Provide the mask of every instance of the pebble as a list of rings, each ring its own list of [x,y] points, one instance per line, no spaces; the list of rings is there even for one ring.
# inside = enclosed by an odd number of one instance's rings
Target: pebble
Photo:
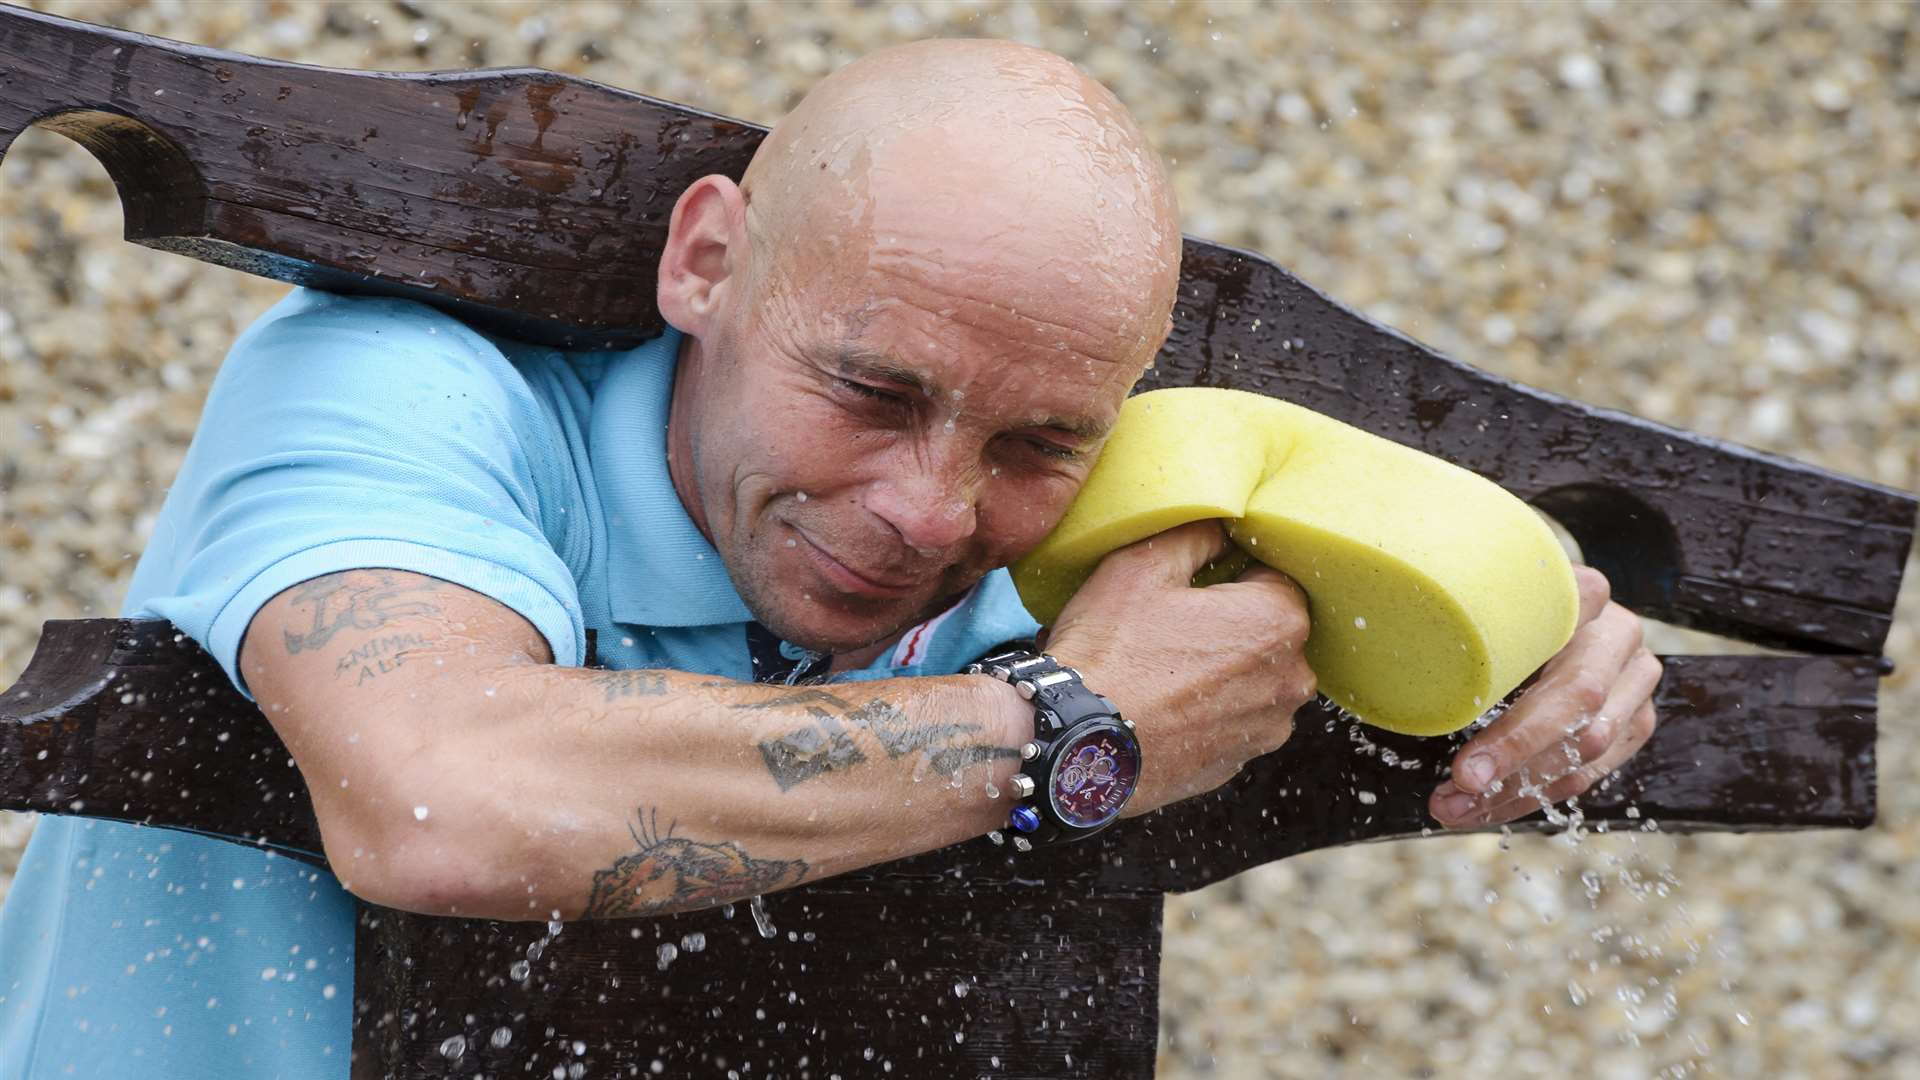
[[[873,48],[920,35],[1008,36],[1061,51],[1117,91],[1171,166],[1187,232],[1266,253],[1333,297],[1461,359],[1540,388],[1910,491],[1920,482],[1920,134],[1912,122],[1920,65],[1897,45],[1916,30],[1913,8],[1897,4],[1801,5],[1296,5],[1180,4],[560,5],[519,0],[456,8],[368,1],[254,6],[72,0],[35,5],[90,21],[303,63],[397,70],[539,65],[761,122],[776,120],[818,76]],[[1619,830],[1572,846],[1542,838],[1450,837],[1305,854],[1167,902],[1159,1076],[1890,1075],[1920,1059],[1920,735],[1920,566],[1913,565],[1888,652],[1900,670],[1882,685],[1880,823],[1865,831],[1681,837]],[[0,174],[0,687],[18,677],[44,620],[114,614],[228,343],[284,286],[123,243],[120,211],[104,169],[57,135],[27,132]],[[33,820],[0,813],[0,893]],[[1711,636],[1651,626],[1657,651],[1722,651]]]

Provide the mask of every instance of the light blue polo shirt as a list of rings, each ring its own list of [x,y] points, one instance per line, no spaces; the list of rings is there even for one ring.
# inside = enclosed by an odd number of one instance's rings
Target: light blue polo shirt
[[[680,333],[672,331],[629,351],[558,351],[489,336],[419,303],[294,290],[240,336],[215,379],[198,429],[136,569],[122,615],[168,618],[211,652],[238,686],[237,647],[254,613],[275,594],[310,577],[352,568],[390,567],[432,575],[481,592],[518,611],[545,636],[559,665],[581,664],[587,628],[596,629],[599,661],[609,668],[663,667],[747,680],[751,671],[744,624],[751,618],[718,556],[685,513],[666,473],[665,430]],[[63,816],[40,817],[0,919],[0,1080],[139,1077],[143,1080],[347,1080],[351,1039],[354,903],[333,875],[287,858],[196,834]],[[910,631],[856,678],[951,673],[995,645],[1037,630],[1001,569],[942,617]]]

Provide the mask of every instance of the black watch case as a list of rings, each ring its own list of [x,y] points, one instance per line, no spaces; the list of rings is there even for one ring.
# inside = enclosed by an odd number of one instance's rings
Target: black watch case
[[[1009,683],[1035,707],[1035,737],[1021,747],[1022,767],[1011,779],[1015,801],[1007,828],[988,834],[995,843],[1010,843],[1022,853],[1038,846],[1084,839],[1114,823],[1140,781],[1141,753],[1132,722],[1121,717],[1113,703],[1085,686],[1078,672],[1047,655],[1018,650],[987,657],[966,669],[969,674],[987,674]]]

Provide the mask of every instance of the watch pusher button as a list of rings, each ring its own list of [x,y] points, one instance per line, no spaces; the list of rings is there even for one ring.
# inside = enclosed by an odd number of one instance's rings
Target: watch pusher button
[[[1012,843],[1016,850],[1024,853],[1032,850],[1032,844],[1026,837],[1017,835],[1012,838]]]
[[[1023,760],[1032,760],[1039,756],[1041,751],[1041,747],[1037,741],[1030,741],[1023,744],[1020,748],[1020,755]]]
[[[1010,815],[1009,823],[1015,829],[1023,833],[1031,833],[1036,831],[1042,822],[1037,811],[1033,807],[1022,806],[1014,809]]]
[[[1027,700],[1031,700],[1036,692],[1036,687],[1033,681],[1022,679],[1014,684],[1017,691],[1022,698]]]
[[[1023,774],[1017,774],[1010,780],[1010,785],[1016,797],[1024,799],[1032,796],[1036,789],[1033,779]]]

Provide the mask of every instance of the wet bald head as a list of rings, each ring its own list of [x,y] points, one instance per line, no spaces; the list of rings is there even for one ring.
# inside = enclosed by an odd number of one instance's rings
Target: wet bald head
[[[1125,108],[1106,88],[1057,54],[1012,42],[981,39],[913,41],[853,61],[821,82],[778,124],[756,153],[741,183],[758,273],[787,278],[844,277],[896,259],[944,261],[950,268],[1016,276],[1009,291],[1031,296],[1029,283],[1062,293],[1062,302],[1117,305],[1146,337],[1147,354],[1131,357],[1144,365],[1159,342],[1177,285],[1180,241],[1175,200],[1163,168]]]

